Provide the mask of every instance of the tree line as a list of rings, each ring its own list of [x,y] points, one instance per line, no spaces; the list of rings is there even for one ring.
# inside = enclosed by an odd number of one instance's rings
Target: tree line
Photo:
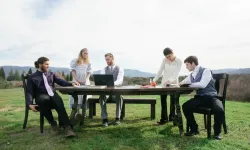
[[[16,68],[15,72],[12,68],[10,71],[8,74],[9,75],[6,75],[3,68],[1,68],[0,71],[0,77],[8,81],[21,81],[21,76],[22,74],[26,74],[25,70],[24,72],[23,70],[21,74],[20,74],[18,70]],[[150,77],[124,77],[124,85],[136,85],[134,84],[140,85],[144,85],[149,84]],[[60,78],[65,80],[68,81],[72,81],[73,77],[72,78],[72,73],[66,74],[65,72],[61,72],[57,71],[55,74]],[[32,70],[31,67],[27,73],[27,74],[32,74]],[[90,81],[94,81],[93,75],[90,76]],[[160,84],[161,80],[161,77],[157,82],[157,84]],[[184,77],[180,77],[179,81],[180,80],[181,81]],[[150,78],[153,79],[153,77]]]
[[[20,74],[19,72],[16,68],[16,70],[13,70],[11,67],[11,69],[7,75],[6,74],[2,66],[0,69],[0,78],[4,79],[2,80],[13,81],[20,81],[22,80],[21,77],[22,74],[31,74],[33,73],[31,68],[29,69],[27,73],[23,70]],[[72,74],[70,71],[70,74],[66,74],[63,72],[56,72],[57,75],[61,78],[68,81],[72,81]]]
[[[5,80],[10,81],[21,81],[21,74],[27,73],[23,70],[20,75],[19,71],[16,69],[17,70],[13,70],[12,67],[10,71],[7,76],[3,68],[0,68],[0,77]],[[32,72],[31,67],[28,72],[28,74],[32,74]]]

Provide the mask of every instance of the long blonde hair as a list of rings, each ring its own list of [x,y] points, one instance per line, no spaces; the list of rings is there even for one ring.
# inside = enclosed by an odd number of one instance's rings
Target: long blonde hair
[[[83,48],[80,52],[77,59],[76,64],[77,65],[83,63],[81,62],[88,64],[89,64],[89,58],[88,55],[86,59],[85,60],[82,56],[82,53],[86,51],[88,51],[88,49],[87,48]]]

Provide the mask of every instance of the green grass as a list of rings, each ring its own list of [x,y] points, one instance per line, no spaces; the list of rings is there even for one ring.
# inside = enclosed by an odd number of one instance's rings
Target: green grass
[[[226,103],[226,116],[229,133],[225,135],[223,134],[223,141],[209,140],[206,137],[206,131],[204,130],[203,117],[202,115],[196,115],[196,119],[201,130],[201,134],[194,137],[183,137],[179,136],[178,128],[169,123],[164,126],[155,126],[156,121],[159,120],[160,114],[160,105],[159,96],[156,96],[157,100],[156,113],[156,120],[150,120],[150,109],[149,105],[126,105],[126,117],[121,126],[110,126],[106,128],[101,128],[100,109],[99,105],[97,105],[97,116],[91,120],[87,118],[85,124],[82,128],[78,127],[75,128],[78,138],[66,139],[62,136],[55,137],[50,134],[50,128],[47,122],[45,124],[45,133],[41,136],[39,129],[39,113],[30,112],[27,129],[23,131],[22,126],[24,115],[24,100],[23,89],[9,89],[7,90],[0,90],[0,149],[16,149],[20,150],[25,149],[34,149],[38,150],[46,149],[50,150],[59,149],[57,150],[72,149],[76,150],[78,149],[85,150],[89,149],[102,150],[100,149],[108,150],[125,149],[123,150],[146,149],[191,149],[203,150],[218,149],[232,150],[241,149],[250,149],[250,103],[230,102],[232,101]],[[108,108],[111,122],[115,117],[115,105],[110,104]],[[68,108],[68,95],[62,95],[69,114],[70,110]],[[188,97],[181,97],[181,104],[190,98]],[[185,120],[183,116],[184,123],[185,125]],[[54,113],[56,117],[58,114]]]

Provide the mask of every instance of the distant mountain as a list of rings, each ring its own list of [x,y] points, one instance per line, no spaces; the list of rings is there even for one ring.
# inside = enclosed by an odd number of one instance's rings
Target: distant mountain
[[[156,75],[151,73],[146,72],[142,72],[138,70],[126,69],[124,69],[125,75],[127,77],[153,77]],[[13,71],[18,70],[20,74],[24,71],[27,73],[30,68],[32,68],[32,72],[34,72],[37,70],[33,67],[25,66],[0,66],[1,67],[3,67],[6,75],[7,76],[10,70],[13,69]],[[50,70],[53,72],[64,72],[65,74],[69,74],[71,70],[68,68],[51,67],[50,66]],[[100,72],[100,70],[96,71],[94,71],[93,74],[99,74]]]
[[[151,73],[146,72],[142,72],[138,70],[128,69],[124,69],[124,73],[126,77],[153,77],[156,75]],[[93,74],[100,74],[101,71],[99,69],[98,71],[94,71]]]
[[[129,69],[125,69],[124,72],[126,77],[154,77],[155,75],[156,74],[145,72],[144,72],[137,70]],[[238,74],[250,74],[250,68],[243,68],[241,69],[226,69],[212,70],[214,74],[215,73],[221,73]],[[36,69],[34,67],[26,66],[0,66],[1,67],[3,67],[6,75],[7,76],[12,67],[13,71],[18,70],[20,74],[24,71],[27,73],[30,68],[32,68],[32,72],[35,72]],[[70,73],[70,69],[69,68],[51,67],[50,66],[50,70],[53,72],[65,72],[63,73],[68,74]],[[99,74],[100,72],[100,70],[92,72],[95,74]]]
[[[250,74],[250,68],[242,68],[238,69],[226,69],[212,70],[213,73],[221,73],[236,74]]]

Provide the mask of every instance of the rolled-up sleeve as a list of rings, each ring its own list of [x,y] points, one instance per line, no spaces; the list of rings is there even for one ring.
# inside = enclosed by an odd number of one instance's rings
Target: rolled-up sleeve
[[[206,88],[206,87],[209,83],[211,81],[212,77],[211,71],[209,69],[205,69],[202,75],[202,77],[200,81],[201,82],[196,82],[191,84],[190,87],[201,88]]]
[[[121,68],[120,67],[117,79],[114,83],[115,86],[119,86],[123,84],[124,74],[124,70],[125,69]]]
[[[161,77],[165,67],[165,57],[162,61],[161,65],[156,75],[153,80],[155,83],[160,77],[160,75]]]
[[[92,73],[92,66],[90,62],[87,67],[87,73]]]
[[[70,68],[73,70],[77,69],[76,68],[76,59],[73,59],[70,64]]]

